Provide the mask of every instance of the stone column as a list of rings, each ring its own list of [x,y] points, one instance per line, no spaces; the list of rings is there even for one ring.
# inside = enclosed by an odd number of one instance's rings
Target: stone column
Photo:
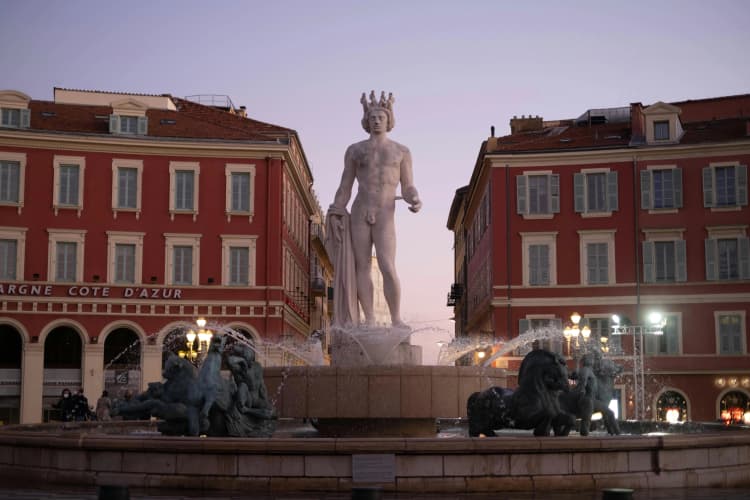
[[[94,406],[101,394],[104,388],[104,373],[103,369],[104,363],[104,344],[85,343],[84,348],[83,357],[81,371],[82,369],[82,385],[84,389],[84,393],[89,401],[89,406]]]
[[[146,391],[149,382],[157,382],[162,380],[162,350],[161,346],[155,345],[144,345],[142,353],[141,368],[141,391]]]
[[[43,344],[25,342],[23,348],[21,383],[20,423],[24,424],[39,423],[42,421],[42,404],[43,384],[44,362],[44,348]]]

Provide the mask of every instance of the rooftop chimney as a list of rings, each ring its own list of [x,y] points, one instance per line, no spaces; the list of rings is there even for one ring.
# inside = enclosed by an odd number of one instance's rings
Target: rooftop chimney
[[[513,117],[510,121],[511,134],[514,134],[522,132],[539,131],[543,130],[543,118],[539,116],[528,116],[522,115],[522,118]]]
[[[247,116],[246,110],[246,106],[242,105],[243,106],[240,106],[238,111],[237,112],[238,115],[244,118],[248,117]]]

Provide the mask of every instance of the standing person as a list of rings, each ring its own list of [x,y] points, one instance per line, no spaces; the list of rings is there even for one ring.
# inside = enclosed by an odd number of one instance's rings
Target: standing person
[[[371,273],[371,258],[374,245],[379,267],[382,273],[384,293],[394,327],[405,327],[400,315],[400,284],[395,267],[396,238],[394,217],[396,200],[402,198],[410,205],[408,209],[416,214],[422,206],[413,178],[411,154],[408,148],[388,138],[387,134],[395,125],[392,93],[386,99],[383,92],[377,101],[373,91],[368,102],[363,92],[361,99],[364,111],[362,126],[370,135],[369,139],[350,145],[345,154],[345,163],[340,185],[328,213],[329,224],[333,230],[328,237],[346,253],[349,233],[354,262],[356,292],[352,283],[345,284],[345,294],[349,295],[355,293],[362,307],[367,325],[374,325],[373,288]],[[358,311],[346,311],[349,317],[335,320],[338,325],[345,326],[358,320]],[[354,180],[358,182],[357,194],[351,207],[351,215],[347,217],[346,207],[351,197]],[[349,274],[349,270],[336,269],[336,273]],[[397,198],[396,189],[401,184],[401,196]],[[340,261],[341,251],[333,259]]]
[[[83,388],[79,388],[76,394],[72,397],[73,401],[73,416],[74,420],[79,421],[89,420],[90,410],[88,400],[85,396]]]
[[[107,421],[111,420],[110,413],[112,405],[112,402],[108,395],[108,391],[104,390],[101,396],[97,401],[96,406],[96,414],[97,420],[102,421]]]
[[[64,388],[62,391],[60,400],[57,403],[53,404],[53,408],[59,409],[60,413],[60,420],[64,422],[71,421],[75,418],[73,413],[74,407],[74,401],[71,392],[68,388]]]

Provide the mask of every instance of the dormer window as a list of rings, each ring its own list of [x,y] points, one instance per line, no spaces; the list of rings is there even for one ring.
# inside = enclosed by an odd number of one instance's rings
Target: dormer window
[[[30,97],[20,92],[10,91],[0,91],[0,126],[10,128],[30,128],[30,112],[28,108]]]
[[[670,125],[668,119],[663,121],[654,121],[653,128],[654,126],[654,140],[658,141],[663,140],[669,140],[670,136],[669,131]]]
[[[121,100],[112,102],[113,113],[110,115],[109,126],[110,133],[114,134],[133,135],[147,135],[148,129],[148,120],[146,113],[148,106],[145,104],[132,98],[127,98]]]
[[[674,144],[678,143],[683,134],[683,131],[679,117],[681,112],[680,108],[663,102],[658,102],[642,110],[645,119],[646,141],[649,144]]]

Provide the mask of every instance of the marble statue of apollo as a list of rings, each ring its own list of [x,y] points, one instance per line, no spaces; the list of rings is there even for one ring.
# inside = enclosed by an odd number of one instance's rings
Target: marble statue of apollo
[[[396,201],[402,199],[409,204],[409,210],[416,213],[422,206],[413,178],[411,154],[408,148],[388,138],[387,134],[395,125],[393,110],[394,99],[391,93],[387,98],[382,92],[379,101],[371,91],[369,102],[363,93],[361,98],[364,114],[361,123],[369,138],[351,145],[346,151],[344,169],[339,187],[327,215],[327,243],[336,274],[334,286],[334,325],[342,327],[355,326],[360,322],[357,301],[361,304],[367,326],[374,325],[373,298],[373,284],[371,276],[371,255],[374,246],[378,264],[383,276],[384,295],[389,308],[393,327],[405,327],[400,315],[400,283],[395,269],[396,238],[394,217]],[[346,211],[355,179],[358,185],[357,193],[351,207],[351,214]],[[396,193],[399,183],[401,187],[401,196]]]

